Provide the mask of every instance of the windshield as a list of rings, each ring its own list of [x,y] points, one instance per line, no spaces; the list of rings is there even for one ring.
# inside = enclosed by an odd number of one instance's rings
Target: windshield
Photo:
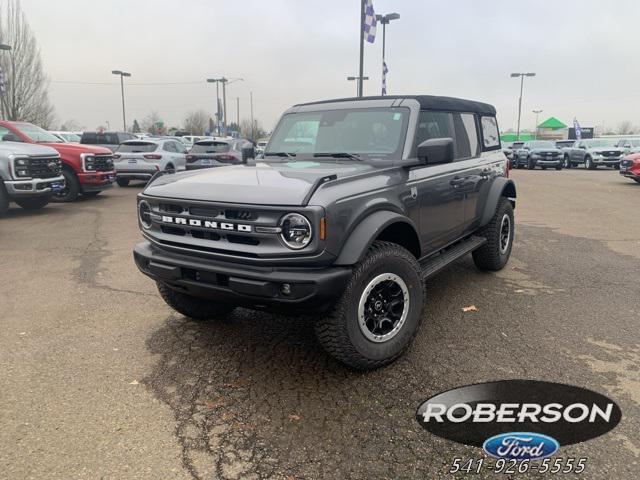
[[[530,143],[532,149],[533,148],[555,148],[555,144],[553,142],[547,141],[535,141]]]
[[[120,153],[131,153],[152,152],[156,150],[158,146],[156,143],[148,142],[129,142],[121,144],[116,151]]]
[[[201,142],[193,145],[190,153],[222,153],[227,152],[231,149],[229,143],[225,142]]]
[[[30,124],[14,124],[15,128],[28,137],[33,141],[37,142],[58,143],[63,143],[59,138],[45,130],[37,126]]]
[[[300,155],[338,154],[343,153],[361,156],[382,157],[399,154],[403,144],[409,113],[408,108],[371,108],[369,109],[346,109],[317,112],[287,114],[280,121],[270,140],[269,150],[265,152],[265,156],[281,154]]]
[[[576,142],[572,140],[570,141],[560,141],[556,142],[556,146],[561,147],[566,147],[571,146]]]
[[[588,147],[607,147],[612,146],[612,141],[603,139],[595,139],[591,140],[586,140],[585,143]]]
[[[117,134],[113,133],[101,133],[85,132],[80,140],[84,144],[112,145],[116,145],[120,144]]]
[[[68,142],[78,143],[79,142],[81,137],[79,135],[71,133],[60,133],[62,134],[58,134]]]

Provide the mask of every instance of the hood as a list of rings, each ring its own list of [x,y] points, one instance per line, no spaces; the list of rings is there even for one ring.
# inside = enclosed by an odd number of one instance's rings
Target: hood
[[[555,153],[559,154],[563,152],[560,149],[553,147],[549,148],[534,148],[529,151],[532,153]]]
[[[61,153],[78,154],[84,153],[103,154],[112,154],[111,150],[106,148],[97,146],[80,144],[76,143],[39,143],[39,145],[46,145],[51,147],[55,149]]]
[[[36,156],[43,155],[58,155],[58,152],[52,148],[44,145],[24,143],[25,142],[14,142],[2,141],[0,144],[0,153],[7,155],[11,154]]]
[[[153,182],[145,189],[144,193],[153,196],[228,203],[299,206],[304,204],[305,199],[316,187],[320,179],[332,175],[342,178],[372,171],[374,167],[369,164],[354,162],[345,163],[306,161],[301,160],[281,163],[259,163],[255,165],[236,165],[164,175]]]
[[[588,149],[589,151],[594,153],[609,152],[614,152],[623,153],[623,149],[616,147],[593,147]]]

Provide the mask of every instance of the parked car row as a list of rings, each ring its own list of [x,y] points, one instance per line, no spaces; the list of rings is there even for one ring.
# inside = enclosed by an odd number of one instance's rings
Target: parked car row
[[[640,152],[640,138],[624,138],[615,143],[605,139],[565,140],[552,141],[546,140],[535,140],[523,142],[515,142],[504,146],[503,151],[505,155],[510,161],[512,168],[518,168],[525,167],[531,169],[538,167],[543,169],[552,168],[559,170],[563,168],[573,168],[583,165],[587,169],[593,170],[601,166],[619,169],[623,164],[626,169],[624,173],[628,173],[628,168],[634,165],[634,158],[628,158],[629,155],[633,155]]]
[[[133,180],[148,181],[160,171],[180,171],[246,163],[249,158],[255,157],[254,144],[244,139],[204,137],[191,137],[195,142],[189,152],[182,137],[158,137],[146,136],[141,139],[136,135],[125,132],[85,132],[78,136],[76,132],[50,132],[29,123],[0,121],[0,216],[5,215],[11,200],[24,208],[34,209],[43,207],[50,202],[68,202],[76,200],[80,196],[93,197],[114,184],[126,186]]]

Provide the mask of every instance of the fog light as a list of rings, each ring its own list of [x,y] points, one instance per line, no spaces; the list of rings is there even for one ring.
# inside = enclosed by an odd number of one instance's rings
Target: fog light
[[[292,291],[291,284],[287,283],[283,283],[280,289],[282,294],[287,296],[290,295]]]

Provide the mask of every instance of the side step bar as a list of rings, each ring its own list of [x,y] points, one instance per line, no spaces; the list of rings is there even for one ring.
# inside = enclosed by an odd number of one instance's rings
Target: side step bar
[[[475,236],[470,237],[420,261],[423,276],[425,279],[434,275],[456,260],[480,247],[486,242],[486,238]]]

